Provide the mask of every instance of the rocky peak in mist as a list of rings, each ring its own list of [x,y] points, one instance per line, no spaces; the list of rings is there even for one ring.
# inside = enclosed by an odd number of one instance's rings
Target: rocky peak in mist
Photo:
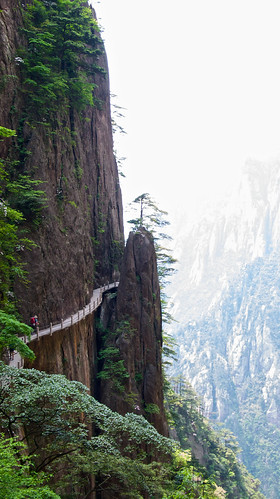
[[[278,450],[280,443],[280,373],[279,369],[280,343],[280,316],[279,312],[280,298],[280,254],[279,250],[280,232],[280,163],[275,163],[268,165],[251,161],[246,164],[238,190],[215,212],[209,213],[188,235],[182,249],[181,268],[181,277],[173,297],[176,302],[175,318],[181,323],[173,328],[179,345],[178,350],[179,361],[174,368],[174,373],[183,373],[201,397],[205,415],[215,421],[223,422],[236,435],[243,450],[242,458],[248,469],[263,482],[263,493],[272,499],[279,498],[280,474],[280,457]]]
[[[227,288],[229,280],[236,275],[244,264],[248,263],[258,257],[270,254],[279,244],[280,238],[280,162],[267,164],[250,160],[246,164],[238,187],[222,203],[208,211],[197,223],[190,228],[181,227],[177,241],[175,240],[178,256],[178,271],[167,293],[172,296],[172,301],[176,304],[173,313],[179,322],[199,319],[203,315],[211,310],[219,301],[222,291]]]

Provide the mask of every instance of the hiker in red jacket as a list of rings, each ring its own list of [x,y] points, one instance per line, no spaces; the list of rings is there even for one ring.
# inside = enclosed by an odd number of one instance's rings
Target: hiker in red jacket
[[[36,329],[39,324],[37,315],[35,315],[30,318],[30,324],[33,329],[33,333],[36,333]]]

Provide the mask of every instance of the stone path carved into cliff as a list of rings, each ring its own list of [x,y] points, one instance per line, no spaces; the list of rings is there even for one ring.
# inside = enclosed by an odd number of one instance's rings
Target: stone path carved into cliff
[[[60,331],[67,328],[80,321],[97,309],[100,305],[102,301],[103,293],[108,290],[114,288],[118,287],[119,282],[114,282],[103,286],[94,290],[90,301],[85,307],[69,317],[65,319],[61,319],[59,323],[54,324],[50,324],[48,328],[41,329],[37,328],[37,332],[33,333],[30,339],[22,337],[21,339],[26,343],[30,343],[37,340],[38,341],[40,337],[47,335],[51,335],[57,331]],[[8,362],[10,366],[19,368],[23,367],[23,360],[18,352],[14,352],[14,358]]]

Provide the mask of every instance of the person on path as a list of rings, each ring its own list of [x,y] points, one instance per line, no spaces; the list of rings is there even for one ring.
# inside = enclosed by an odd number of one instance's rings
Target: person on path
[[[33,333],[36,333],[36,330],[39,325],[38,319],[37,315],[35,315],[30,318],[30,324],[33,329]]]
[[[9,348],[9,358],[10,362],[12,360],[14,360],[14,351],[15,351],[12,345],[10,345]]]

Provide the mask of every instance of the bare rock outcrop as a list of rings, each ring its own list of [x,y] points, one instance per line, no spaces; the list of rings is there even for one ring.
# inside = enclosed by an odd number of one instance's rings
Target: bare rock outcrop
[[[119,349],[120,357],[129,376],[122,381],[124,386],[120,387],[120,380],[117,373],[109,379],[101,380],[100,401],[121,413],[132,412],[144,414],[160,433],[167,435],[167,427],[164,412],[163,397],[161,353],[162,343],[162,332],[160,291],[158,279],[156,256],[152,237],[144,228],[134,233],[130,233],[126,246],[117,295],[110,300],[108,296],[107,306],[103,305],[100,318],[102,329],[99,334],[99,352],[104,344],[104,336],[108,338],[106,345],[110,345]],[[106,361],[102,360],[101,367],[106,369]]]

